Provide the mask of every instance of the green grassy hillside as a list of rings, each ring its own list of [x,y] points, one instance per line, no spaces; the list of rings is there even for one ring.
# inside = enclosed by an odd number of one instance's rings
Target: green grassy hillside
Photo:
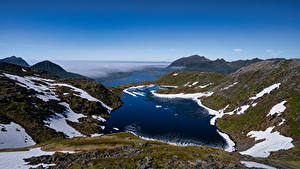
[[[264,130],[271,126],[276,126],[273,131],[278,131],[283,135],[293,138],[293,144],[295,147],[287,151],[280,151],[280,153],[274,153],[268,158],[273,158],[283,162],[292,164],[296,161],[300,161],[300,104],[299,100],[300,96],[300,60],[295,59],[293,60],[271,61],[266,61],[253,64],[247,67],[242,68],[235,72],[227,75],[223,75],[216,73],[185,72],[175,71],[162,76],[156,83],[162,85],[174,85],[178,88],[160,90],[159,93],[186,93],[209,92],[215,92],[211,96],[201,98],[202,103],[206,106],[215,110],[220,110],[226,107],[225,112],[230,112],[241,106],[246,105],[250,106],[243,114],[226,115],[217,120],[217,127],[231,136],[233,140],[237,143],[236,147],[239,152],[247,149],[254,145],[255,141],[247,136],[247,132]],[[285,105],[287,109],[279,116],[267,116],[271,108],[282,101],[287,101]],[[281,83],[278,89],[272,90],[270,94],[266,94],[255,100],[249,99],[264,89],[276,83]],[[282,125],[279,125],[283,118],[286,120]],[[203,88],[198,86],[209,85]],[[195,85],[193,85],[194,82],[199,82]],[[251,106],[254,102],[256,106]],[[295,164],[300,165],[300,163]]]

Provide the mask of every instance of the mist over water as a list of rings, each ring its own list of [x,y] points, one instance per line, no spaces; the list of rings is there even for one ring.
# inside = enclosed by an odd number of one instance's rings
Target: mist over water
[[[59,65],[65,69],[67,71],[80,74],[91,78],[101,78],[109,76],[111,73],[124,72],[140,71],[149,68],[164,68],[168,66],[169,62],[150,62],[128,61],[84,61],[58,60],[54,60],[56,61],[51,61]],[[37,63],[37,61],[29,61],[30,65]]]

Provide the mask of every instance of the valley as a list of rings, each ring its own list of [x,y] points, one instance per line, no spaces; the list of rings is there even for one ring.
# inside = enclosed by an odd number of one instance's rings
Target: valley
[[[245,168],[253,166],[264,168],[296,168],[299,164],[299,120],[298,115],[299,111],[299,74],[300,64],[299,60],[287,60],[264,61],[246,66],[231,74],[222,74],[211,72],[189,72],[176,70],[163,75],[158,80],[148,81],[147,76],[142,76],[144,82],[136,84],[122,84],[117,87],[104,86],[86,78],[60,78],[46,71],[34,68],[16,66],[12,64],[0,63],[1,69],[1,104],[2,112],[0,113],[1,141],[0,157],[7,152],[15,155],[6,157],[8,161],[13,156],[20,156],[18,166],[25,168],[35,167],[62,168],[105,168],[105,166],[116,166],[116,168],[168,168],[183,168],[187,166],[191,168]],[[33,157],[28,154],[36,152],[38,157]],[[27,157],[24,162],[21,156]],[[10,142],[14,138],[15,142]]]

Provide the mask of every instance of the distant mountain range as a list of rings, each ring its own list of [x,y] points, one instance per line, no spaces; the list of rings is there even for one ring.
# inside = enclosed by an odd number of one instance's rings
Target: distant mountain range
[[[259,62],[263,61],[264,60],[256,58],[249,60],[240,60],[229,62],[223,59],[211,60],[203,56],[195,55],[191,55],[193,56],[185,57],[181,58],[173,62],[168,66],[169,68],[176,67],[181,67],[184,69],[182,70],[191,71],[212,72],[222,73],[225,74],[234,72],[242,67],[248,66],[248,65]],[[282,60],[284,59],[277,58],[275,59],[267,59],[270,60]]]
[[[60,66],[50,61],[46,60],[47,61],[43,61],[36,64],[30,67],[37,69],[43,70],[55,75],[61,78],[74,78],[78,77],[85,78],[84,76],[70,72],[68,72],[65,70]]]
[[[27,62],[20,57],[12,56],[11,57],[3,58],[5,59],[0,59],[0,63],[1,62],[9,63],[21,66],[28,67],[30,66]]]
[[[37,63],[35,65],[31,66],[23,59],[20,57],[12,56],[0,60],[0,62],[8,63],[25,67],[30,67],[32,68],[41,70],[46,71],[61,78],[88,78],[84,76],[82,76],[82,75],[70,72],[68,72],[65,70],[60,66],[48,60]]]

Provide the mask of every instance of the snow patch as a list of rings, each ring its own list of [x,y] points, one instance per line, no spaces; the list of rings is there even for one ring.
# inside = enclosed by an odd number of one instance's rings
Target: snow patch
[[[36,144],[33,140],[26,132],[24,128],[18,124],[12,122],[9,124],[0,124],[0,148],[17,148],[30,146]]]
[[[274,84],[264,89],[253,97],[250,97],[251,100],[256,100],[256,99],[261,97],[266,94],[269,94],[272,90],[277,89],[278,89],[281,84],[282,83],[278,83]]]
[[[161,87],[166,88],[178,88],[178,86],[166,85],[161,85]]]
[[[23,67],[22,70],[23,72],[27,72]]]
[[[90,137],[95,137],[102,136],[104,134],[94,133],[93,135],[92,133]]]
[[[119,131],[119,129],[115,127],[114,126],[113,130]]]
[[[194,82],[193,81],[192,86],[193,86],[198,84],[198,81]]]
[[[279,116],[285,111],[286,107],[283,105],[288,101],[283,101],[279,103],[272,107],[270,111],[267,116],[274,116],[272,115],[277,114],[277,116]]]
[[[92,119],[93,118],[99,121],[105,122],[107,120],[105,119],[99,115],[92,115]]]
[[[32,167],[36,167],[40,165],[42,165],[45,167],[52,166],[56,164],[46,164],[30,165],[26,164],[26,162],[22,159],[29,158],[35,156],[47,155],[51,155],[55,153],[56,152],[47,152],[43,151],[39,148],[35,148],[33,149],[28,150],[30,151],[25,151],[7,152],[0,152],[0,168],[3,169],[28,169]]]
[[[159,105],[154,106],[157,108],[161,108],[163,106]]]
[[[251,137],[249,138],[255,138],[255,141],[261,140],[265,140],[263,141],[258,143],[249,149],[240,153],[240,154],[253,156],[254,157],[267,157],[271,154],[269,153],[280,150],[286,150],[291,148],[294,147],[292,143],[293,139],[289,137],[286,137],[282,135],[277,131],[273,132],[271,131],[276,127],[270,127],[263,131],[251,131],[246,135]]]
[[[258,104],[256,103],[252,103],[251,106],[254,107]]]
[[[234,82],[234,83],[228,86],[221,89],[222,90],[226,90],[236,85],[238,82]]]
[[[238,115],[242,114],[251,106],[247,105],[244,105],[240,107],[237,112]]]
[[[55,130],[58,132],[63,132],[66,136],[71,137],[85,136],[73,128],[69,125],[67,124],[66,119],[63,115],[59,114],[56,113],[56,115],[51,117],[44,121],[44,122],[46,125],[46,126]]]
[[[67,109],[63,112],[65,112],[65,115],[67,115],[67,118],[66,119],[73,122],[79,122],[78,119],[84,117],[88,117],[82,114],[75,113],[70,107],[68,103],[64,102],[61,103],[58,103],[61,105],[65,107]]]
[[[178,74],[179,73],[174,73],[173,76],[177,76]]]
[[[188,82],[182,86],[184,86],[184,87],[188,86],[190,82]]]
[[[277,169],[275,167],[267,166],[269,165],[261,164],[256,162],[248,161],[241,161],[241,165],[242,164],[249,168],[256,168],[271,169]]]
[[[198,88],[205,88],[213,84],[214,83],[210,83],[205,85],[200,86],[202,85],[198,86]]]

